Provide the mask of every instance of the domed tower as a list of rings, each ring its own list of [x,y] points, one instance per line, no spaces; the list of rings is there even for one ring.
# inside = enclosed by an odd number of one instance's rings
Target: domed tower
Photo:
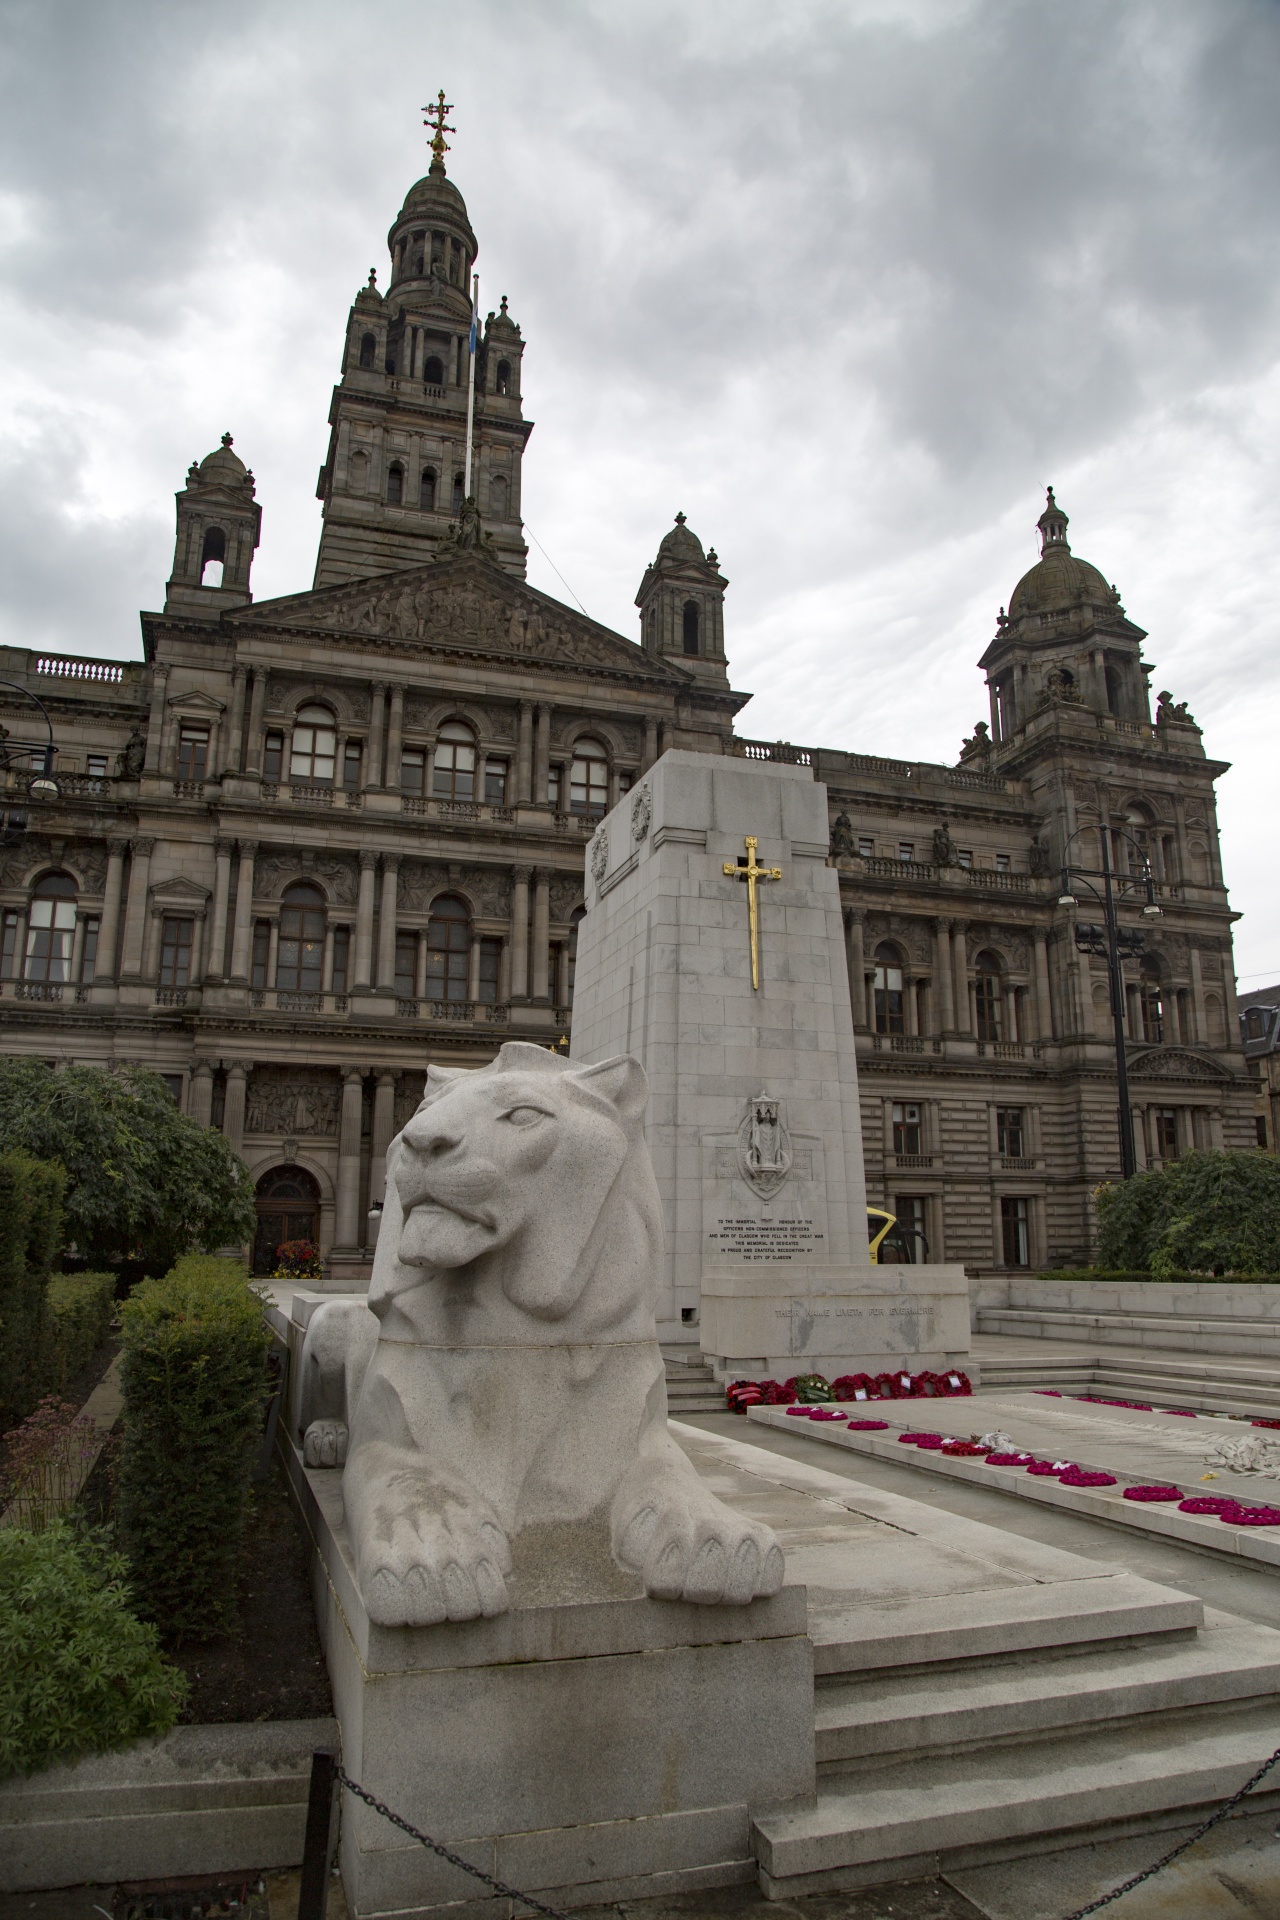
[[[1119,721],[1144,722],[1150,719],[1147,677],[1152,670],[1140,657],[1145,632],[1126,617],[1119,594],[1097,568],[1073,554],[1067,539],[1068,517],[1049,488],[1046,507],[1037,524],[1041,539],[1041,557],[1016,585],[1007,611],[999,610],[996,635],[978,664],[985,671],[990,695],[992,740],[1007,747],[1036,717],[1056,708],[1110,716]]]
[[[729,581],[720,573],[715,549],[705,553],[700,541],[687,525],[684,512],[678,512],[672,530],[661,540],[655,560],[647,567],[634,603],[640,610],[642,647],[648,652],[676,661],[700,681],[720,686],[728,686],[723,623],[723,598]]]
[[[250,604],[252,597],[249,587],[251,561],[260,539],[261,507],[256,503],[254,476],[234,452],[231,433],[225,433],[218,448],[189,469],[185,488],[176,495],[177,531],[173,569],[166,591],[165,612],[217,619],[224,609]]]
[[[432,161],[427,175],[412,186],[387,235],[391,275],[384,295],[373,270],[350,310],[341,373],[330,410],[331,438],[316,492],[323,503],[323,524],[315,577],[315,587],[423,564],[431,558],[463,504],[473,273],[478,247],[462,195],[445,172],[447,105],[441,95],[433,109]],[[504,296],[477,343],[471,489],[502,564],[523,579],[527,560],[520,510],[521,458],[533,424],[522,416],[520,371],[523,343]]]

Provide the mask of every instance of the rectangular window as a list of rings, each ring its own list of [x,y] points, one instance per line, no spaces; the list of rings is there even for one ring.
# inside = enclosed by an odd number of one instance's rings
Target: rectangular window
[[[65,898],[47,897],[33,900],[29,914],[25,969],[25,977],[31,981],[62,983],[70,979],[70,963],[76,918],[75,901]]]
[[[283,734],[278,731],[270,731],[265,735],[263,771],[264,778],[271,781],[278,781],[281,776],[284,746]]]
[[[884,1034],[901,1034],[905,1031],[903,1004],[903,976],[900,968],[884,964],[875,966],[873,983],[876,1032]]]
[[[251,987],[255,990],[264,990],[268,984],[268,966],[270,947],[270,924],[265,921],[256,921],[253,929]]]
[[[1000,1042],[1002,1035],[1002,1017],[1001,980],[998,975],[985,971],[978,971],[975,977],[975,1001],[977,1036],[980,1042]]]
[[[162,922],[161,953],[158,985],[165,988],[184,988],[189,984],[193,923],[191,919],[166,916]]]
[[[919,1105],[914,1103],[894,1103],[892,1110],[893,1148],[895,1154],[906,1154],[917,1155],[921,1153],[921,1111]]]
[[[972,868],[973,862],[973,853],[971,849],[956,849],[956,863],[960,868],[968,870]]]
[[[179,728],[177,777],[181,780],[199,782],[205,780],[210,733],[207,725],[182,721]]]
[[[413,999],[415,995],[415,977],[417,953],[417,935],[411,931],[397,931],[395,947],[395,980],[394,985],[396,997],[402,999]]]
[[[345,743],[343,755],[343,785],[346,790],[358,790],[361,781],[362,743],[357,740],[349,740]]]
[[[907,1247],[913,1264],[925,1264],[928,1259],[928,1245],[926,1231],[926,1214],[927,1202],[925,1196],[897,1195],[893,1201],[893,1208],[897,1219],[900,1237]]]
[[[1001,1214],[1003,1264],[1007,1267],[1025,1268],[1030,1266],[1029,1201],[1024,1197],[1003,1197],[1000,1202]]]
[[[996,1110],[997,1139],[998,1153],[1003,1157],[1019,1158],[1024,1156],[1024,1110],[1020,1108],[1002,1108]]]
[[[95,978],[98,941],[100,924],[99,917],[86,917],[84,924],[84,934],[81,957],[80,976],[81,983],[88,984]]]
[[[17,947],[19,928],[19,914],[15,909],[4,910],[2,926],[0,930],[0,977],[11,979],[15,976]]]
[[[88,754],[86,764],[86,771],[89,777],[96,778],[106,778],[108,773],[108,756],[104,754]]]
[[[508,764],[505,759],[489,758],[485,760],[484,775],[484,798],[487,803],[497,805],[506,805],[508,769]]]
[[[1011,872],[1011,856],[1007,853],[997,852],[995,856],[995,870],[999,872]]]
[[[343,926],[334,928],[333,948],[332,991],[336,994],[345,994],[348,990],[348,961],[350,942],[350,928]]]
[[[634,783],[635,775],[630,771],[620,771],[618,777],[618,785],[619,795],[627,794],[631,789]]]
[[[561,770],[559,766],[554,766],[549,769],[548,778],[548,802],[556,810],[561,810]]]
[[[480,942],[479,998],[482,1004],[493,1005],[498,1003],[501,970],[502,942],[496,938],[485,938]]]
[[[908,862],[914,860],[915,846],[913,842],[901,841],[898,848],[898,856],[901,861]]]
[[[426,758],[425,750],[420,748],[405,748],[402,754],[400,779],[402,792],[416,796],[422,796],[425,791],[425,780]]]
[[[160,1076],[175,1104],[181,1106],[183,1082],[183,1076],[179,1074],[161,1074]]]
[[[1157,1109],[1154,1114],[1156,1151],[1161,1160],[1170,1161],[1179,1158],[1177,1115],[1176,1109]]]

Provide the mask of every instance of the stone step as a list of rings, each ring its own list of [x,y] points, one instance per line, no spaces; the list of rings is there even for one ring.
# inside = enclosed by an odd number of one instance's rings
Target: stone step
[[[817,1757],[821,1774],[883,1768],[885,1762],[1011,1738],[1136,1720],[1168,1710],[1280,1696],[1280,1634],[1227,1615],[1209,1613],[1204,1631],[1192,1636],[1172,1635],[1061,1654],[1061,1650],[957,1668],[943,1673],[929,1670],[820,1681],[816,1697]]]
[[[1139,1314],[1114,1310],[1011,1307],[981,1307],[977,1313],[979,1333],[1052,1339],[1076,1338],[1169,1352],[1280,1359],[1280,1325],[1274,1320],[1259,1321],[1156,1313]]]
[[[663,1354],[669,1410],[673,1418],[692,1413],[717,1413],[726,1411],[724,1388],[716,1381],[713,1368],[695,1352],[687,1359],[667,1352]]]
[[[890,1767],[879,1777],[839,1775],[821,1780],[813,1803],[793,1805],[753,1819],[753,1840],[766,1896],[776,1898],[910,1877],[917,1861],[931,1861],[925,1872],[1007,1855],[1023,1837],[1034,1836],[1041,1851],[1050,1836],[1070,1831],[1073,1846],[1142,1819],[1166,1823],[1178,1812],[1211,1807],[1235,1792],[1276,1746],[1275,1703],[1263,1702],[1164,1713],[1158,1720],[1033,1739],[937,1755]],[[1258,1808],[1275,1800],[1263,1786]]]
[[[1056,1387],[1147,1400],[1162,1400],[1196,1409],[1280,1416],[1280,1368],[1235,1365],[1223,1358],[1206,1359],[1197,1354],[1131,1355],[1084,1354],[1077,1351],[1055,1354],[1055,1341],[1045,1340],[1043,1352],[996,1358],[983,1357],[982,1391],[998,1393],[1020,1387]]]
[[[817,1676],[848,1676],[985,1659],[1026,1652],[1070,1648],[1164,1634],[1184,1635],[1203,1625],[1203,1604],[1194,1596],[1177,1593],[1120,1570],[1102,1568],[1097,1576],[969,1592],[959,1607],[953,1594],[905,1599],[893,1608],[828,1602],[811,1593],[810,1628]]]

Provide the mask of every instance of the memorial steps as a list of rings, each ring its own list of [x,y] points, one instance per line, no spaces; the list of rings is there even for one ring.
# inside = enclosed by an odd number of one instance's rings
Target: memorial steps
[[[980,1375],[982,1393],[1055,1386],[1064,1392],[1094,1392],[1184,1406],[1192,1409],[1280,1418],[1280,1358],[1217,1355],[1200,1347],[1199,1323],[1182,1323],[1183,1350],[1160,1350],[1148,1345],[1092,1345],[1092,1340],[1111,1340],[1111,1331],[1099,1336],[1094,1323],[1106,1317],[1118,1323],[1133,1317],[1120,1315],[1028,1313],[1027,1318],[1046,1328],[1013,1328],[1014,1308],[979,1312],[980,1332],[974,1339],[973,1358]],[[1050,1320],[1062,1323],[1058,1332],[1047,1328]],[[1011,1322],[997,1333],[992,1322]],[[1275,1323],[1269,1323],[1270,1338],[1275,1339]]]
[[[716,1381],[711,1365],[703,1359],[698,1348],[677,1349],[663,1347],[669,1415],[676,1418],[693,1413],[724,1413],[726,1405],[724,1390]]]

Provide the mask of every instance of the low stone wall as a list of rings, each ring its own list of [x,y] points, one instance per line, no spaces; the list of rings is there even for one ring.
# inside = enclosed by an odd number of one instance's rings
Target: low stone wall
[[[1048,1277],[1010,1277],[1006,1280],[981,1282],[976,1290],[979,1305],[1063,1312],[1136,1314],[1142,1316],[1170,1314],[1200,1319],[1218,1319],[1230,1321],[1274,1321],[1280,1330],[1280,1282],[1221,1281],[1200,1283],[1183,1281],[1061,1281]]]

